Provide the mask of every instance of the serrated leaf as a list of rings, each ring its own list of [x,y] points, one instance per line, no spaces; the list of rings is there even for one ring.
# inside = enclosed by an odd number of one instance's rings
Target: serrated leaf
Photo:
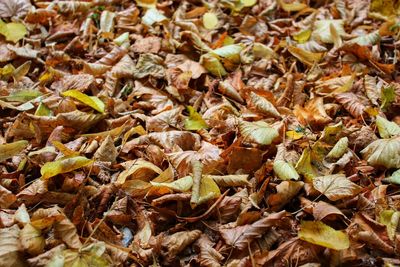
[[[343,137],[338,141],[329,153],[328,152],[327,158],[337,159],[343,156],[346,151],[347,151],[348,147],[348,139],[347,137]]]
[[[206,12],[203,16],[202,21],[205,28],[210,30],[215,28],[218,24],[218,18],[216,14],[212,12]]]
[[[6,144],[1,144],[0,147],[0,162],[1,162],[10,158],[16,155],[21,152],[24,148],[28,146],[29,142],[25,140],[21,140],[12,143]]]
[[[105,109],[105,104],[97,97],[93,96],[89,96],[77,90],[69,90],[61,93],[63,94],[61,95],[73,98],[92,108],[101,113],[104,113]]]
[[[398,168],[400,168],[400,137],[395,137],[390,139],[382,139],[374,141],[361,151],[363,158],[367,160],[368,164],[375,167]]]
[[[376,121],[376,125],[380,134],[381,138],[391,138],[391,137],[400,135],[400,126],[394,122],[389,121],[386,119],[380,116],[377,116]]]
[[[279,160],[275,160],[273,165],[273,169],[278,178],[282,180],[288,180],[292,179],[297,180],[299,179],[299,175],[296,170],[292,165],[292,164],[285,162],[287,161]]]
[[[326,196],[329,200],[334,201],[342,199],[342,198],[351,197],[359,193],[362,188],[348,179],[342,174],[334,174],[336,175],[331,175],[316,177],[313,180],[313,185],[315,189]]]
[[[241,121],[239,124],[240,131],[245,140],[252,141],[262,145],[268,145],[272,143],[279,135],[278,131],[265,122],[262,121],[252,122]]]
[[[188,130],[199,130],[208,128],[208,126],[207,124],[199,113],[191,106],[187,106],[187,109],[189,113],[189,119],[188,117],[185,121],[185,129]]]
[[[93,161],[85,157],[81,156],[74,156],[70,157],[65,157],[60,159],[56,161],[50,162],[45,163],[42,167],[41,170],[42,179],[46,179],[50,178],[59,174],[71,172],[72,171],[81,168],[90,164],[94,162]]]
[[[349,248],[350,242],[348,235],[342,231],[338,231],[323,223],[319,221],[302,221],[298,235],[299,238],[310,243],[329,248],[337,250],[341,250]]]

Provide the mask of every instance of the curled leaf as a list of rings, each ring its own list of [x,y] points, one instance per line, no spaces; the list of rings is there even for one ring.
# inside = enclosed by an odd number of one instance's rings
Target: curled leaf
[[[46,179],[50,178],[59,174],[71,172],[72,171],[81,168],[90,164],[94,162],[93,161],[82,156],[73,156],[71,157],[65,157],[53,162],[48,162],[43,165],[41,169],[42,179]]]
[[[105,105],[100,99],[94,96],[88,96],[85,94],[84,94],[77,90],[69,90],[61,93],[64,96],[71,97],[79,101],[92,108],[101,113],[104,113]]]
[[[21,152],[24,148],[28,146],[29,142],[25,140],[20,140],[22,141],[17,141],[12,143],[6,144],[1,144],[0,147],[0,162],[1,162],[10,158],[16,155]]]

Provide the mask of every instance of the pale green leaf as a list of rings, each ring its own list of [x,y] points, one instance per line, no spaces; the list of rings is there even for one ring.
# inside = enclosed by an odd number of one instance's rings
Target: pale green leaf
[[[337,159],[343,156],[343,154],[347,151],[348,147],[348,139],[347,137],[343,137],[338,141],[329,153],[328,152],[327,158]]]
[[[205,28],[210,30],[215,28],[218,24],[218,18],[216,14],[212,12],[206,12],[203,16],[202,21]]]
[[[342,231],[338,231],[323,223],[319,221],[302,221],[300,229],[298,233],[298,237],[302,240],[306,241],[313,244],[333,249],[337,250],[341,250],[349,248],[350,242],[348,235]]]
[[[24,148],[28,146],[29,142],[25,140],[19,140],[21,141],[12,142],[14,143],[2,144],[0,146],[0,162],[1,162],[10,158],[16,155],[21,152]]]
[[[391,137],[400,135],[400,126],[394,122],[389,121],[386,119],[380,116],[377,116],[376,121],[376,125],[380,134],[381,138],[391,138]]]
[[[380,139],[373,142],[361,151],[363,158],[367,160],[368,164],[375,167],[398,168],[400,168],[400,137],[395,137],[390,139]]]
[[[199,130],[208,128],[208,126],[207,124],[199,113],[197,111],[196,112],[192,106],[187,106],[187,109],[189,113],[189,117],[185,120],[185,129],[188,130]]]
[[[177,192],[184,192],[188,191],[192,188],[193,184],[193,178],[190,176],[186,176],[184,177],[169,183],[160,183],[151,181],[150,184],[154,187],[166,187],[173,190]]]
[[[7,41],[11,41],[15,43],[22,39],[28,32],[24,24],[20,23],[10,22],[11,23],[7,23],[3,22],[0,18],[0,34],[1,34],[5,37]]]
[[[33,90],[20,90],[18,91],[13,92],[8,96],[6,97],[7,101],[16,102],[24,102],[29,101],[38,97],[42,95],[43,94],[39,91]]]
[[[385,110],[386,109],[394,102],[396,98],[396,94],[394,86],[389,86],[385,87],[382,87],[381,92],[381,108]]]
[[[383,181],[388,182],[394,184],[400,185],[400,169],[392,173],[392,175],[383,179]]]
[[[93,96],[89,96],[77,90],[70,90],[63,92],[61,95],[73,98],[92,108],[101,113],[104,113],[105,109],[105,104],[97,97]]]
[[[394,241],[396,233],[397,225],[398,227],[400,217],[400,213],[399,211],[389,210],[384,210],[380,212],[379,222],[385,225],[386,225],[387,232],[390,239],[390,240]]]
[[[85,157],[81,156],[73,156],[71,157],[65,157],[55,161],[51,162],[47,162],[42,166],[41,171],[42,179],[46,179],[50,178],[59,174],[71,172],[72,171],[81,168],[90,164],[94,162],[93,161]]]
[[[241,121],[239,124],[240,131],[245,140],[252,141],[262,145],[268,145],[272,143],[279,135],[278,131],[265,122],[262,121],[252,122]]]
[[[206,175],[204,175],[201,180],[200,185],[200,190],[199,199],[197,205],[204,203],[211,199],[218,198],[221,194],[220,190],[218,186],[214,180],[210,177]]]
[[[215,55],[208,53],[203,55],[200,58],[200,64],[202,64],[204,68],[212,74],[216,76],[221,77],[227,75],[227,73],[224,67],[217,57]]]
[[[273,165],[273,169],[278,178],[282,180],[288,180],[292,179],[297,180],[299,179],[299,175],[296,170],[292,165],[292,164],[285,162],[287,161],[279,160],[275,160]]]
[[[315,29],[313,32],[313,37],[320,40],[325,43],[332,43],[334,42],[334,38],[330,29],[331,25],[332,25],[339,36],[343,36],[347,34],[346,33],[344,29],[344,20],[320,20],[315,22]]]

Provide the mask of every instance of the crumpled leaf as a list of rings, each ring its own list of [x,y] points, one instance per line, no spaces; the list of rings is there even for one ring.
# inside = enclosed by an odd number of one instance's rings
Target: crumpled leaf
[[[160,78],[164,77],[165,69],[164,71],[163,63],[163,59],[160,57],[156,55],[151,54],[147,53],[149,54],[141,54],[136,65],[134,72],[134,76],[139,79],[143,78],[147,76],[152,76],[156,78]]]
[[[389,138],[400,135],[400,126],[394,122],[389,121],[386,119],[380,116],[377,116],[376,119],[376,125],[380,134],[381,138]]]
[[[334,19],[336,20],[319,20],[315,22],[315,28],[313,32],[313,37],[318,39],[325,43],[333,43],[333,37],[330,29],[331,25],[333,26],[338,35],[343,36],[347,35],[344,29],[344,20],[340,20]]]
[[[375,141],[371,143],[361,151],[364,159],[366,159],[371,166],[391,168],[400,168],[400,137],[394,137],[390,139],[380,139]]]
[[[56,237],[57,236],[63,240],[70,248],[74,248],[78,249],[82,247],[82,244],[77,233],[76,227],[75,226],[68,218],[64,218],[64,219],[56,223],[54,229]]]
[[[250,184],[247,179],[248,177],[248,175],[206,175],[211,178],[215,181],[218,186],[226,187],[235,186],[250,186]]]
[[[19,227],[17,225],[13,225],[12,227],[0,229],[0,266],[25,266],[19,253],[22,249],[19,239],[20,231]]]
[[[361,187],[347,179],[345,175],[341,174],[337,174],[333,175],[330,175],[317,177],[313,179],[313,185],[315,189],[326,196],[329,200],[334,201],[342,199],[347,197],[351,197],[357,194],[361,191]]]
[[[303,187],[304,183],[300,181],[299,182],[291,181],[282,181],[276,188],[277,193],[269,196],[267,201],[273,211],[277,211],[291,201],[300,191]]]
[[[109,135],[108,135],[97,150],[94,155],[94,159],[101,161],[105,161],[115,163],[118,155],[118,152],[114,144],[114,142],[113,138]]]
[[[21,243],[26,250],[32,255],[36,255],[40,254],[44,251],[45,243],[45,239],[42,235],[41,229],[37,229],[30,224],[28,222],[20,232],[20,237]]]
[[[92,108],[101,113],[104,113],[105,109],[105,105],[98,97],[92,96],[88,96],[85,94],[84,94],[77,90],[70,90],[62,92],[63,97],[64,96],[71,97],[79,101]]]
[[[93,163],[93,161],[85,157],[81,156],[74,156],[70,157],[64,157],[56,161],[52,162],[48,162],[43,165],[41,169],[42,179],[48,179],[59,174],[71,172],[72,171],[83,167],[89,165]]]
[[[348,235],[342,231],[338,231],[323,223],[319,221],[302,221],[300,229],[298,233],[299,239],[321,246],[337,250],[343,250],[349,248],[350,242]]]
[[[272,143],[279,135],[278,131],[270,126],[266,123],[262,121],[252,122],[241,121],[239,124],[240,131],[245,140],[247,140],[255,142],[262,145],[268,145]]]
[[[282,160],[275,160],[273,165],[273,169],[278,178],[282,180],[288,180],[292,179],[297,180],[300,178],[299,175],[296,170],[292,165],[292,164]]]
[[[221,194],[220,190],[218,186],[214,180],[210,177],[206,175],[204,175],[201,180],[200,185],[199,199],[197,204],[201,204],[206,202],[212,199],[218,198]]]
[[[260,219],[251,224],[240,226],[233,228],[219,229],[222,237],[228,245],[232,246],[240,250],[247,248],[248,244],[255,239],[260,237],[272,227],[281,224],[283,219],[288,216],[287,211],[281,211],[281,212],[269,214],[268,216]]]
[[[199,130],[208,128],[208,126],[207,124],[199,113],[191,106],[187,106],[187,109],[189,113],[189,117],[185,120],[185,129],[188,130]]]
[[[29,142],[25,140],[19,140],[21,141],[12,142],[14,143],[2,144],[0,146],[0,162],[4,161],[18,154],[19,153],[28,146]]]
[[[142,18],[142,22],[146,25],[148,26],[152,26],[153,24],[162,22],[166,20],[167,20],[167,18],[155,8],[151,8],[147,10],[145,14]]]
[[[192,170],[193,185],[192,186],[192,194],[190,202],[190,204],[192,208],[196,207],[199,203],[200,201],[201,181],[202,179],[203,165],[200,161],[196,160],[195,160],[191,162]]]
[[[134,175],[135,178],[139,180],[147,180],[151,179],[151,174],[158,174],[162,173],[162,170],[157,166],[152,163],[142,159],[138,159],[136,160],[128,161],[124,163],[124,166],[125,170],[119,174],[118,179],[117,177],[116,183],[123,184],[130,176]]]
[[[0,208],[7,208],[11,206],[17,199],[17,197],[10,191],[4,187],[0,185]]]
[[[276,108],[275,108],[273,104],[271,103],[266,99],[264,97],[260,96],[253,92],[251,92],[250,95],[250,100],[251,102],[254,106],[256,110],[260,112],[273,117],[280,118],[281,116]]]
[[[21,17],[25,15],[30,10],[32,6],[30,0],[5,0],[0,2],[0,18],[17,17]]]

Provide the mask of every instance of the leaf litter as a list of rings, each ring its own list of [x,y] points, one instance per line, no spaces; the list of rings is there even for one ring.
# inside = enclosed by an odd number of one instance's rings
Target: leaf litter
[[[256,0],[189,1],[124,0],[54,1],[4,0],[0,3],[0,233],[0,266],[339,266],[400,266],[400,91],[399,66],[400,6],[397,0],[348,1]]]

